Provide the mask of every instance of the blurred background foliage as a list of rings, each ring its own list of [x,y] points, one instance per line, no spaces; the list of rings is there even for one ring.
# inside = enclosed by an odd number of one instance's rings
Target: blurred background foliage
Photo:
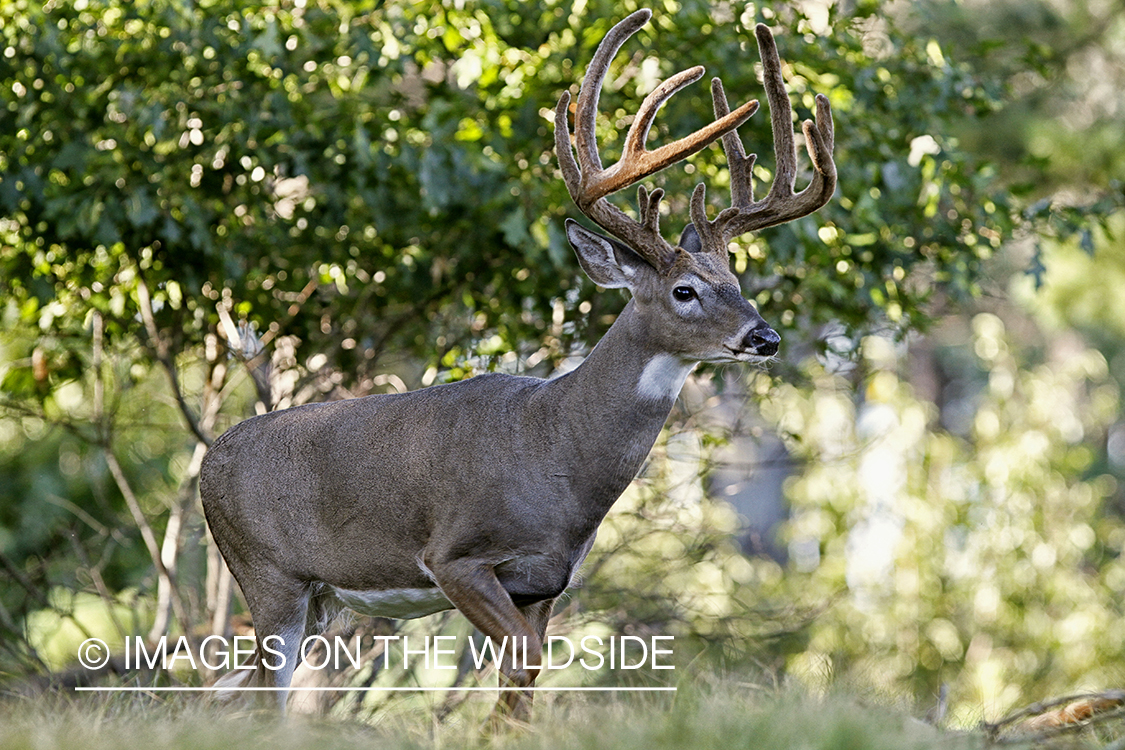
[[[818,214],[740,241],[731,253],[745,290],[784,338],[782,357],[769,371],[703,370],[689,385],[647,470],[607,520],[581,586],[560,610],[559,627],[676,634],[682,663],[736,669],[749,666],[820,689],[843,677],[924,706],[948,685],[954,722],[993,715],[1019,702],[1125,680],[1125,488],[1123,245],[1125,6],[1112,0],[740,3],[667,0],[614,64],[602,101],[603,158],[613,159],[639,100],[671,72],[703,63],[736,100],[762,97],[753,24],[774,28],[798,118],[809,117],[815,92],[830,97],[837,124],[838,197]],[[287,0],[274,4],[205,0],[12,2],[0,4],[0,558],[0,673],[14,685],[62,672],[82,636],[230,633],[239,602],[203,526],[195,484],[204,447],[227,427],[253,413],[303,402],[407,389],[495,370],[546,376],[574,365],[612,322],[625,297],[598,290],[582,276],[560,229],[575,212],[555,168],[551,120],[559,92],[576,87],[599,39],[637,3],[582,2]],[[668,231],[678,233],[693,183],[704,180],[717,207],[730,178],[715,146],[656,178],[667,191]],[[683,91],[659,114],[652,141],[678,137],[710,118],[705,86]],[[765,185],[773,167],[768,119],[760,114],[741,129]]]

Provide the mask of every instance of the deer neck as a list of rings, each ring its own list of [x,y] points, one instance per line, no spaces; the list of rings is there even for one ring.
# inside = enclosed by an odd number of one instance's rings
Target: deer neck
[[[643,413],[653,415],[659,422],[657,432],[666,419],[685,381],[695,364],[662,350],[654,344],[655,337],[649,329],[649,322],[638,312],[635,301],[631,300],[605,335],[588,357],[569,377],[591,393],[602,393],[602,406],[609,412]]]
[[[657,348],[634,301],[630,301],[613,325],[583,363],[569,373],[545,384],[559,421],[557,433],[573,453],[568,458],[576,479],[583,483],[579,488],[603,515],[635,476],[654,444],[688,375],[696,365]]]

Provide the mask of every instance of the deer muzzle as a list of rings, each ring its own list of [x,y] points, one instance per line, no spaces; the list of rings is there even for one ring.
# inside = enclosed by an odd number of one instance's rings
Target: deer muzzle
[[[777,353],[781,340],[779,334],[767,325],[763,325],[753,329],[744,338],[742,344],[744,350],[759,356],[772,356]]]

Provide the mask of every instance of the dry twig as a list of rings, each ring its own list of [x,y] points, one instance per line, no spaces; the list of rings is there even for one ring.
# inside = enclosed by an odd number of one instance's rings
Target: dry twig
[[[1070,695],[1032,704],[1011,713],[996,722],[982,722],[981,729],[986,733],[988,744],[1026,744],[1033,745],[1065,734],[1078,732],[1095,725],[1125,718],[1125,689],[1113,689],[1100,692]]]

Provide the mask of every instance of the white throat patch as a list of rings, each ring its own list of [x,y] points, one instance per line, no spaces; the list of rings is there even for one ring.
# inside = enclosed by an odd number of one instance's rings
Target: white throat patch
[[[695,366],[695,362],[688,362],[669,354],[657,354],[646,363],[640,377],[637,388],[638,395],[643,399],[655,401],[675,398],[679,393],[687,377]]]

